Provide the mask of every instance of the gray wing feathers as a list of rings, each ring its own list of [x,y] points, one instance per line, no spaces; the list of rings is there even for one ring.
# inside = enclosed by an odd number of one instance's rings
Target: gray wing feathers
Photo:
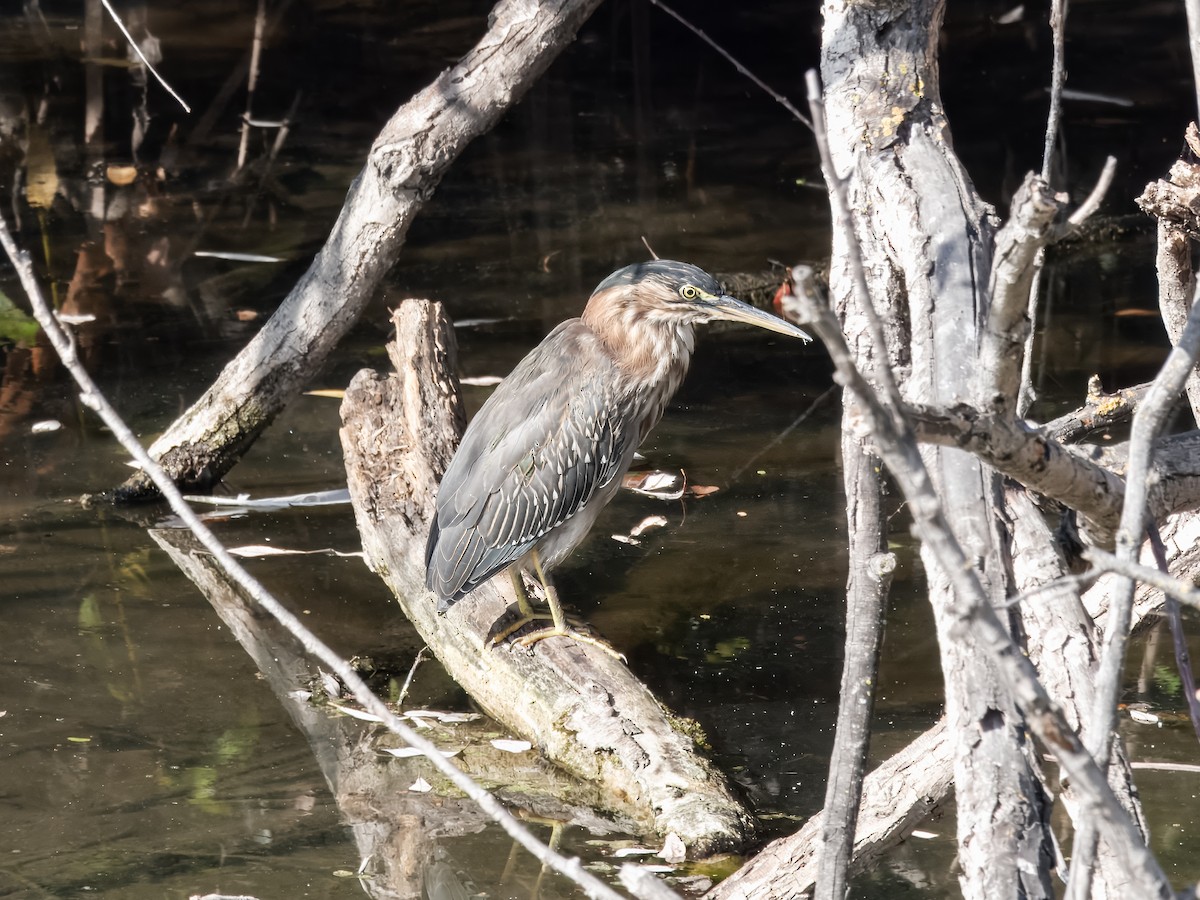
[[[428,587],[445,603],[452,603],[504,567],[526,554],[542,537],[580,511],[598,490],[620,474],[628,443],[638,438],[611,401],[607,391],[616,381],[611,362],[582,325],[565,322],[504,381],[476,416],[442,481],[426,554]],[[570,359],[569,373],[545,373],[541,360]]]

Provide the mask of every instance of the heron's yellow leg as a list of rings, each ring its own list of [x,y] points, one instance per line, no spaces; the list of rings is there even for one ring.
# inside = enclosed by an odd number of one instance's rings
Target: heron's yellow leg
[[[488,641],[488,646],[494,646],[502,642],[532,622],[542,620],[553,619],[553,613],[538,612],[534,610],[525,587],[519,566],[514,565],[508,570],[517,599],[517,604],[520,615],[518,619],[490,637]]]
[[[625,657],[605,641],[585,634],[569,626],[556,591],[546,575],[539,556],[535,550],[530,555],[534,570],[545,591],[553,625],[517,639],[513,642],[526,648],[549,637],[562,636],[596,647],[624,662]]]

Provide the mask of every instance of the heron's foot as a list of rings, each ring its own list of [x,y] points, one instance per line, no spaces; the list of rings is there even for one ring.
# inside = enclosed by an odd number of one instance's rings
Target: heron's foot
[[[623,663],[627,663],[626,657],[601,638],[594,637],[569,625],[559,626],[551,625],[515,639],[511,642],[521,647],[530,648],[536,643],[551,637],[566,637],[576,641],[596,647]]]
[[[502,643],[532,623],[542,621],[553,621],[553,615],[549,612],[539,612],[529,611],[520,613],[517,618],[509,622],[509,614],[503,615],[492,628],[487,640],[487,645],[490,649]]]

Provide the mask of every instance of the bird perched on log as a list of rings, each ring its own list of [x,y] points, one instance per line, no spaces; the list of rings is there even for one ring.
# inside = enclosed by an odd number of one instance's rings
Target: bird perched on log
[[[636,449],[658,422],[685,375],[694,347],[694,325],[717,320],[743,322],[807,341],[812,338],[795,326],[726,295],[713,277],[695,265],[669,260],[656,260],[622,267],[597,285],[581,317],[562,322],[504,379],[472,420],[440,484],[426,551],[427,586],[437,597],[439,614],[502,569],[509,569],[523,618],[492,641],[502,640],[538,618],[552,623],[516,641],[524,646],[560,634],[616,652],[568,624],[547,573],[574,549],[618,490]],[[533,613],[520,573],[528,570],[543,586],[551,614]]]

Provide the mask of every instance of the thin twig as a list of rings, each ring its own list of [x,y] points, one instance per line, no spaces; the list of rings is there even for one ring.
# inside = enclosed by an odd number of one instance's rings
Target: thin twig
[[[771,440],[757,451],[745,462],[729,476],[728,480],[730,484],[736,483],[740,476],[760,459],[763,455],[781,442],[796,428],[805,421],[838,390],[837,386],[833,385],[816,398],[802,413]]]
[[[428,646],[423,646],[418,652],[395,701],[397,708],[403,709],[403,705],[418,668],[429,649]]]
[[[1179,580],[1157,569],[1119,557],[1093,546],[1087,546],[1081,552],[1081,557],[1101,571],[1112,572],[1143,583],[1193,608],[1200,609],[1200,590],[1188,586]]]
[[[1045,248],[1037,253],[1034,259],[1026,313],[1029,325],[1029,330],[1024,342],[1020,381],[1015,410],[1018,418],[1025,418],[1036,396],[1032,381],[1033,364],[1032,360],[1040,302],[1043,291],[1043,280],[1045,264]],[[1059,229],[1055,237],[1059,239],[1074,231],[1096,211],[1110,187],[1116,170],[1116,157],[1109,156],[1092,190],[1084,201]]]
[[[693,33],[734,66],[736,70],[780,104],[796,119],[811,129],[814,124],[793,104],[783,95],[769,86],[750,71],[726,50],[704,32],[660,0],[647,0],[653,5],[661,9]]]
[[[191,108],[182,98],[165,80],[158,72],[143,53],[139,45],[133,38],[108,0],[101,0],[102,4],[113,20],[116,25],[139,58],[164,89],[179,103],[186,112],[191,113]]]
[[[253,101],[259,73],[261,53],[266,22],[266,0],[258,0],[247,82],[246,108],[243,117],[237,158],[236,171],[240,171],[244,167],[247,154],[253,107]]]
[[[998,609],[1007,609],[1016,608],[1044,594],[1064,590],[1069,590],[1078,593],[1089,588],[1099,575],[1094,572],[1088,572],[1076,575],[1069,574],[1038,585],[1010,598],[1005,599],[1002,603],[995,604]]]
[[[1067,221],[1068,230],[1074,230],[1084,223],[1088,218],[1096,212],[1111,186],[1115,174],[1117,163],[1116,158],[1110,155],[1106,159],[1105,163],[1092,190],[1084,201],[1070,216]]]
[[[1063,88],[1066,76],[1065,61],[1065,30],[1068,7],[1068,0],[1052,0],[1050,21],[1053,35],[1053,56],[1050,101],[1045,139],[1042,173],[1042,177],[1047,183],[1051,181],[1053,155],[1057,140],[1061,116]]]
[[[96,385],[75,354],[73,343],[46,303],[36,279],[28,253],[18,249],[5,221],[0,217],[0,244],[8,255],[32,304],[34,314],[68,371],[81,388],[80,401],[96,412],[156,485],[173,510],[212,555],[231,580],[240,586],[246,594],[284,626],[311,654],[331,669],[365,709],[379,718],[386,727],[420,752],[443,774],[533,856],[580,887],[590,897],[606,900],[621,900],[621,895],[583,868],[579,860],[564,857],[541,842],[487,791],[443,756],[439,749],[402,721],[385,702],[375,695],[347,661],[313,634],[256,579],[246,571],[188,505],[175,483],[148,453]]]

